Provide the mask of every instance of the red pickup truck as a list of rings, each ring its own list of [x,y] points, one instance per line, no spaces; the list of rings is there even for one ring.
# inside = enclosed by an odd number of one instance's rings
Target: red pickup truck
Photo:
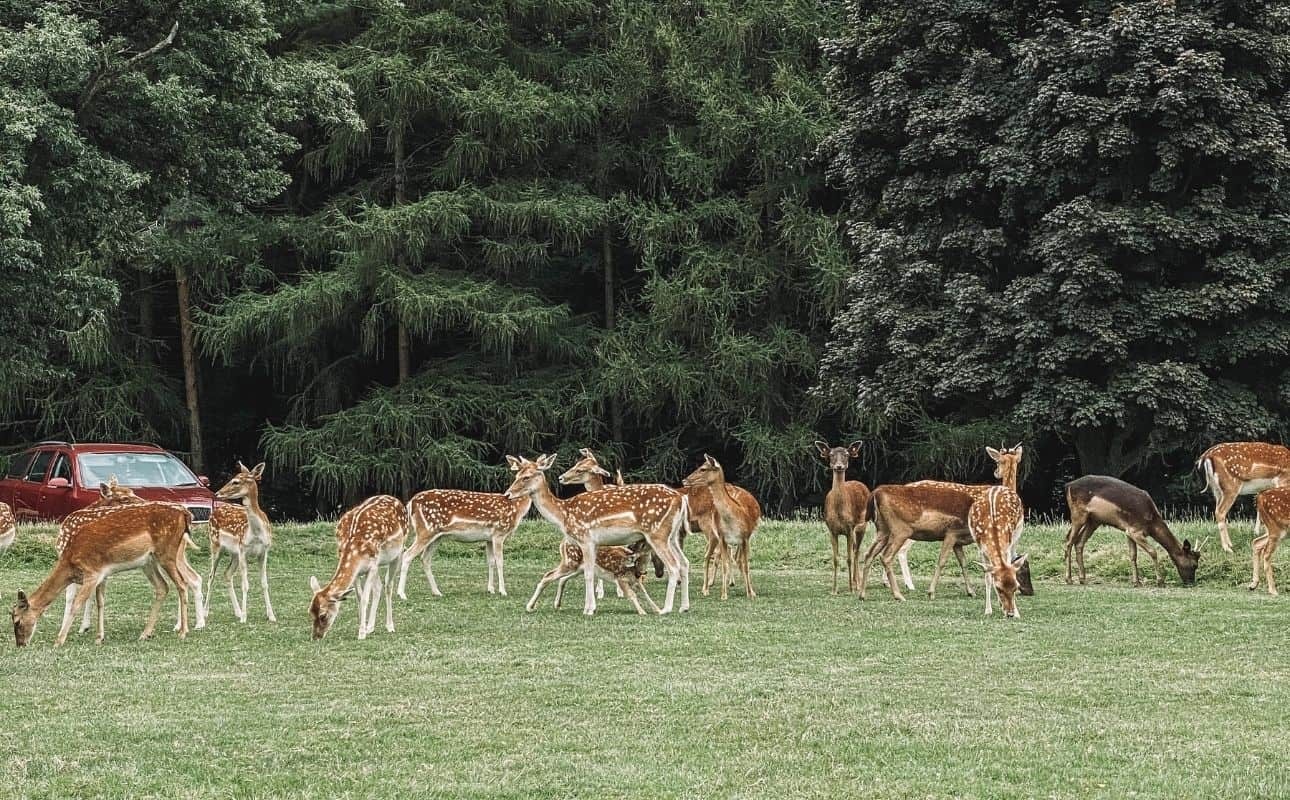
[[[99,486],[115,474],[120,484],[130,487],[143,499],[176,502],[188,507],[196,522],[208,522],[214,501],[207,478],[196,476],[179,458],[159,446],[132,444],[72,444],[64,442],[40,442],[15,457],[0,482],[0,501],[10,504],[18,521],[60,520],[68,514],[93,503],[99,496]]]

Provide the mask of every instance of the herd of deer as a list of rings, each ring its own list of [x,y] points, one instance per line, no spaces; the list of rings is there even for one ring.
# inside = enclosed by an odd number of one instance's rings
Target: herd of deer
[[[374,496],[345,512],[337,523],[337,568],[326,585],[311,577],[313,638],[323,638],[336,619],[342,599],[357,593],[360,640],[373,631],[382,594],[386,602],[386,630],[394,631],[393,595],[405,600],[408,568],[420,556],[431,594],[441,596],[432,568],[433,554],[442,540],[484,544],[488,567],[487,592],[506,594],[503,551],[506,542],[532,506],[563,533],[558,565],[543,575],[525,609],[533,612],[545,586],[557,583],[555,606],[559,607],[565,582],[581,572],[585,581],[584,614],[593,615],[607,579],[644,615],[637,592],[656,614],[689,610],[689,562],[683,550],[684,536],[697,525],[706,538],[702,592],[707,596],[721,567],[721,597],[726,600],[734,569],[742,575],[746,596],[755,599],[749,565],[749,547],[762,513],[752,493],[726,481],[721,463],[707,455],[678,490],[663,484],[613,484],[591,450],[582,449],[579,460],[557,480],[585,490],[566,500],[553,493],[546,476],[556,456],[506,457],[515,478],[503,494],[434,489],[415,494],[406,504],[391,495]],[[990,615],[996,597],[1008,617],[1018,617],[1016,594],[1033,594],[1026,555],[1015,554],[1025,514],[1016,488],[1023,447],[988,449],[999,485],[973,485],[931,480],[870,488],[845,476],[862,443],[836,448],[817,441],[815,447],[833,475],[823,510],[833,554],[833,592],[837,593],[839,540],[845,540],[849,590],[864,599],[870,567],[876,558],[894,598],[904,600],[899,585],[914,589],[906,555],[913,541],[940,542],[940,551],[927,592],[933,596],[949,554],[956,555],[967,595],[973,596],[963,547],[975,543],[986,578],[985,611]],[[144,501],[114,479],[101,487],[100,501],[63,519],[55,545],[57,560],[51,573],[29,596],[20,590],[11,613],[17,645],[28,643],[38,620],[60,593],[67,601],[56,643],[62,645],[83,609],[82,633],[91,626],[89,596],[96,598],[99,643],[104,637],[104,581],[114,573],[140,568],[154,587],[154,598],[141,639],[151,635],[171,582],[179,594],[176,630],[181,638],[188,634],[188,593],[195,595],[196,628],[204,628],[211,603],[200,576],[187,561],[192,517],[182,505]],[[1251,590],[1266,578],[1268,593],[1277,595],[1271,559],[1290,525],[1290,449],[1279,445],[1245,442],[1214,445],[1196,461],[1216,502],[1216,518],[1224,551],[1232,551],[1226,516],[1239,495],[1257,494]],[[1148,493],[1114,477],[1088,475],[1065,486],[1071,521],[1065,544],[1066,581],[1072,582],[1072,554],[1085,584],[1084,549],[1092,534],[1103,524],[1122,530],[1128,538],[1134,584],[1141,585],[1136,556],[1141,548],[1152,558],[1157,583],[1164,583],[1159,560],[1148,539],[1163,547],[1186,584],[1194,583],[1200,550],[1173,535]],[[239,462],[237,472],[219,491],[209,526],[210,588],[225,552],[228,556],[223,573],[235,618],[247,621],[248,559],[258,560],[266,619],[276,621],[269,593],[268,560],[273,530],[258,498],[264,463],[250,470]],[[647,550],[655,557],[655,574],[669,578],[661,610],[641,584]],[[0,553],[12,543],[17,532],[11,508],[0,502]],[[859,550],[870,518],[877,534],[862,558]]]

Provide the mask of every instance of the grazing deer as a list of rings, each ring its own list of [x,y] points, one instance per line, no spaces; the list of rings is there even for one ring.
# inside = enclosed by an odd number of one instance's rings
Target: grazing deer
[[[629,547],[617,546],[603,546],[596,549],[596,574],[602,580],[613,580],[619,588],[619,595],[627,597],[641,616],[645,614],[636,593],[638,589],[656,615],[662,612],[648,594],[641,579],[644,571],[644,551],[648,548],[643,540]],[[556,593],[553,605],[555,609],[560,609],[565,583],[582,570],[582,549],[569,541],[562,541],[560,548],[561,561],[558,566],[543,575],[526,607],[526,611],[531,612],[535,610],[542,591],[552,580],[557,583]]]
[[[887,575],[887,582],[895,600],[905,600],[894,579],[890,563],[909,540],[942,542],[941,552],[928,589],[929,598],[934,596],[944,564],[951,550],[962,560],[962,547],[971,542],[968,519],[969,510],[974,501],[971,495],[960,490],[932,485],[884,485],[874,490],[871,500],[876,531],[875,540],[863,558],[859,589],[860,599],[866,598],[868,572],[874,557],[880,558]],[[966,573],[965,563],[961,562],[965,592],[970,596],[974,594]]]
[[[1134,586],[1142,586],[1137,563],[1137,550],[1143,548],[1152,560],[1158,585],[1163,585],[1164,579],[1157,554],[1146,539],[1153,539],[1164,548],[1174,563],[1184,584],[1194,584],[1200,551],[1192,548],[1189,539],[1180,543],[1164,521],[1153,500],[1145,491],[1114,477],[1089,475],[1066,484],[1066,495],[1072,524],[1065,540],[1066,583],[1072,583],[1072,549],[1078,564],[1081,584],[1087,583],[1084,561],[1084,548],[1094,532],[1102,525],[1109,525],[1122,531],[1128,536]]]
[[[824,441],[815,441],[814,445],[822,459],[827,463],[832,474],[832,485],[824,500],[824,519],[831,538],[833,572],[832,593],[837,594],[839,538],[845,538],[847,549],[847,569],[849,591],[858,592],[859,547],[863,540],[868,520],[868,509],[871,492],[863,482],[845,480],[850,459],[859,457],[862,442],[857,441],[846,447],[831,447]],[[903,580],[908,590],[914,588],[907,558],[908,553],[913,541],[907,543],[897,554]]]
[[[987,454],[995,463],[994,477],[1000,480],[1001,485],[1017,493],[1019,468],[1023,454],[1023,447],[1020,443],[1010,448],[1002,447],[997,450],[991,447],[985,447]],[[964,484],[955,482],[932,480],[920,480],[909,485],[914,486],[932,486],[956,490],[970,495],[975,500],[983,499],[995,485],[985,484]],[[1018,573],[1021,594],[1031,597],[1034,593],[1028,560],[1020,563]],[[967,581],[965,562],[962,551],[962,544],[956,542],[953,546],[953,551]],[[946,553],[943,545],[940,560],[941,565],[946,559]]]
[[[1290,487],[1281,486],[1266,490],[1259,494],[1256,500],[1257,518],[1262,524],[1266,532],[1254,540],[1253,545],[1252,572],[1252,580],[1248,588],[1253,591],[1259,587],[1261,572],[1266,576],[1268,595],[1278,596],[1272,564],[1272,559],[1281,540],[1290,526]]]
[[[755,599],[757,595],[751,583],[749,560],[750,541],[761,518],[761,509],[754,497],[751,504],[736,502],[725,480],[723,468],[717,460],[705,453],[703,463],[684,479],[683,484],[687,490],[706,488],[711,496],[716,524],[718,553],[722,568],[721,600],[727,600],[732,562],[737,565],[743,576],[746,598]],[[705,596],[712,583],[705,564],[704,591]],[[712,572],[715,579],[715,564]]]
[[[516,477],[504,494],[515,501],[531,500],[541,514],[560,529],[566,539],[581,549],[585,589],[584,614],[593,615],[596,607],[594,587],[597,548],[604,545],[629,545],[643,539],[664,561],[669,573],[668,590],[661,613],[671,613],[678,584],[681,588],[680,612],[689,609],[688,577],[689,563],[680,547],[679,536],[688,516],[688,500],[685,495],[660,484],[625,485],[612,491],[585,492],[567,500],[560,499],[551,492],[544,472],[555,463],[555,455],[542,455],[535,461],[507,456]]]
[[[72,582],[80,583],[70,614],[66,615],[56,639],[56,646],[64,644],[74,618],[107,575],[124,570],[142,568],[154,587],[154,599],[140,640],[151,637],[163,601],[168,591],[166,576],[176,585],[179,601],[179,636],[184,639],[188,631],[187,597],[189,581],[196,573],[186,564],[186,548],[190,541],[188,534],[192,519],[191,514],[181,506],[167,503],[145,503],[119,507],[90,521],[67,539],[52,572],[29,597],[20,590],[11,613],[17,646],[24,646],[29,642],[38,621],[55,598]],[[149,568],[154,562],[159,569]]]
[[[465,543],[484,543],[488,572],[486,588],[489,594],[507,595],[504,574],[504,545],[529,510],[531,502],[527,499],[513,500],[502,494],[435,489],[418,493],[408,503],[409,516],[416,535],[415,543],[403,554],[398,583],[398,597],[406,600],[406,580],[411,562],[421,555],[425,575],[433,596],[442,597],[432,570],[432,556],[443,539]]]
[[[15,540],[17,530],[16,523],[16,519],[11,507],[7,503],[0,502],[0,554],[2,554],[10,548]]]
[[[1290,483],[1290,447],[1258,442],[1233,442],[1215,445],[1203,453],[1195,465],[1203,471],[1207,486],[1214,496],[1216,503],[1215,517],[1218,524],[1222,549],[1228,552],[1233,551],[1227,523],[1227,515],[1239,496],[1255,494],[1278,485],[1279,479]]]
[[[970,532],[977,545],[985,572],[985,615],[993,614],[991,591],[999,598],[1005,617],[1021,617],[1015,598],[1020,586],[1017,570],[1028,558],[1024,555],[1014,557],[1014,549],[1022,531],[1024,511],[1020,498],[1015,491],[1005,486],[993,486],[981,497],[974,501],[969,511],[968,522]]]
[[[248,558],[258,558],[260,562],[260,579],[264,600],[266,618],[270,622],[277,622],[270,596],[267,561],[272,542],[272,529],[268,518],[259,501],[259,483],[265,468],[263,461],[251,470],[239,461],[237,465],[238,471],[215,495],[216,499],[226,501],[241,500],[243,505],[216,503],[208,527],[211,557],[208,583],[213,595],[215,573],[223,552],[229,552],[229,562],[224,572],[234,613],[239,622],[247,622],[249,581],[248,576]],[[234,585],[232,570],[235,562],[241,579],[241,596],[240,603]],[[209,614],[209,594],[206,601]]]
[[[310,584],[313,594],[310,611],[313,622],[312,638],[318,640],[324,637],[338,616],[340,601],[355,592],[354,584],[362,579],[362,585],[358,588],[359,608],[358,639],[362,640],[374,630],[383,586],[386,600],[386,630],[394,633],[392,605],[394,573],[401,556],[409,527],[407,507],[398,499],[388,495],[379,495],[369,499],[342,514],[337,526],[337,567],[331,580],[321,587],[316,576],[311,576]]]

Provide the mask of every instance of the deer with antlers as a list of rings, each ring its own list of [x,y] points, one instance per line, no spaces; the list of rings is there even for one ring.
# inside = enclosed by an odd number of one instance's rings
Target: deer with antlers
[[[613,580],[619,589],[618,594],[628,598],[639,615],[646,614],[637,596],[637,589],[656,615],[662,612],[649,595],[642,581],[645,553],[649,548],[643,540],[628,547],[620,546],[603,546],[596,549],[596,574],[599,580]],[[546,586],[554,581],[557,585],[553,608],[560,609],[565,585],[570,578],[582,571],[582,548],[566,540],[561,542],[560,551],[561,560],[557,567],[543,575],[526,607],[526,611],[531,612],[535,610],[541,594]]]
[[[1167,525],[1149,494],[1137,487],[1110,476],[1089,475],[1067,483],[1066,494],[1071,522],[1065,542],[1066,583],[1072,583],[1072,551],[1078,564],[1081,585],[1087,583],[1083,554],[1087,542],[1100,526],[1108,525],[1124,532],[1129,540],[1133,582],[1136,587],[1142,585],[1137,562],[1138,548],[1143,549],[1152,560],[1157,584],[1163,585],[1164,579],[1156,551],[1148,544],[1148,539],[1154,540],[1164,548],[1175,565],[1183,584],[1193,585],[1201,549],[1194,549],[1188,539],[1180,543]]]
[[[1266,578],[1268,595],[1278,596],[1272,564],[1272,560],[1281,540],[1290,528],[1290,487],[1280,486],[1266,490],[1259,494],[1256,500],[1257,519],[1261,522],[1266,532],[1253,541],[1252,580],[1248,588],[1255,591],[1259,586],[1261,574]]]
[[[310,611],[313,622],[313,640],[323,639],[339,614],[340,601],[355,593],[356,582],[359,601],[358,639],[362,640],[375,629],[376,617],[383,589],[386,602],[386,630],[392,634],[395,630],[392,610],[393,582],[396,566],[400,563],[409,526],[407,507],[394,496],[380,495],[369,499],[342,514],[337,526],[338,553],[336,570],[327,585],[320,585],[316,577],[309,578],[313,594]]]
[[[1203,453],[1195,464],[1204,474],[1206,484],[1216,500],[1215,518],[1218,524],[1222,550],[1229,552],[1233,550],[1226,518],[1239,496],[1259,493],[1266,489],[1280,485],[1281,480],[1290,483],[1290,447],[1259,442],[1232,442],[1215,445]]]
[[[501,494],[454,490],[433,489],[416,494],[408,503],[409,516],[416,536],[415,542],[403,555],[399,573],[398,592],[399,599],[406,599],[406,580],[411,562],[421,555],[425,575],[433,596],[442,597],[432,570],[432,561],[435,550],[443,540],[484,544],[488,571],[486,589],[489,594],[507,595],[504,573],[504,546],[530,508],[531,502],[528,498],[513,499]]]
[[[1027,560],[1026,555],[1014,556],[1014,549],[1022,531],[1024,511],[1020,498],[1015,491],[1005,486],[992,486],[969,508],[968,524],[971,535],[977,545],[985,572],[985,615],[993,615],[991,594],[997,595],[1005,617],[1020,618],[1015,598],[1020,588],[1017,571]]]
[[[839,539],[846,540],[848,585],[851,592],[858,592],[859,551],[868,521],[868,510],[871,494],[869,489],[863,482],[846,480],[845,476],[851,459],[859,457],[862,441],[857,441],[846,447],[830,447],[825,441],[815,441],[814,445],[818,453],[828,466],[832,475],[832,485],[824,500],[824,520],[830,536],[833,572],[832,593],[837,594]],[[908,552],[912,544],[912,540],[904,545],[897,555],[903,581],[909,590],[914,588],[907,557]]]
[[[732,563],[743,575],[746,597],[753,600],[757,595],[751,583],[749,561],[750,542],[762,515],[760,506],[750,494],[751,502],[737,502],[726,481],[721,463],[705,453],[703,462],[682,483],[687,490],[708,489],[713,507],[712,516],[715,523],[717,555],[722,567],[721,600],[727,600]],[[704,592],[706,596],[715,576],[715,563],[710,577],[705,563]]]
[[[248,558],[257,558],[260,563],[260,578],[267,621],[277,622],[270,596],[267,562],[272,542],[272,526],[259,500],[259,482],[266,468],[263,461],[250,470],[238,460],[237,472],[215,495],[217,500],[226,501],[215,505],[208,527],[211,557],[208,583],[213,591],[216,570],[224,552],[230,556],[224,572],[232,607],[239,622],[247,622],[249,581],[248,576]],[[241,579],[241,597],[239,602],[232,571],[235,564]],[[229,501],[241,501],[242,505],[233,505]],[[206,610],[209,614],[209,593]]]
[[[555,462],[555,455],[544,455],[533,461],[512,456],[507,457],[516,478],[504,494],[513,500],[527,499],[574,544],[582,550],[582,566],[585,582],[584,614],[593,615],[597,606],[594,588],[597,548],[606,545],[629,545],[644,539],[664,561],[669,573],[668,590],[661,613],[672,612],[677,586],[681,588],[680,612],[689,609],[688,577],[689,563],[680,547],[679,536],[688,516],[688,499],[669,487],[657,484],[626,485],[610,491],[585,492],[565,501],[551,493],[545,473]]]
[[[24,646],[28,643],[40,618],[52,602],[71,583],[80,583],[70,614],[66,615],[56,639],[56,646],[64,644],[75,616],[108,574],[142,567],[154,588],[154,599],[140,640],[151,637],[163,601],[168,591],[167,577],[175,584],[179,598],[179,638],[185,638],[188,631],[187,596],[190,579],[196,573],[185,563],[192,515],[181,506],[167,503],[145,503],[119,507],[92,520],[67,539],[52,571],[30,596],[19,590],[11,615],[17,646]]]

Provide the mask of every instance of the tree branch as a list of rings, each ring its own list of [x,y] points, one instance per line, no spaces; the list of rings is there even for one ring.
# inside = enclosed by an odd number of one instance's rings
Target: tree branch
[[[105,65],[94,74],[82,94],[77,106],[77,114],[81,113],[87,106],[97,92],[104,86],[106,82],[132,69],[134,66],[172,44],[178,31],[179,24],[176,20],[166,36],[148,49],[137,54],[118,66],[110,68]]]

